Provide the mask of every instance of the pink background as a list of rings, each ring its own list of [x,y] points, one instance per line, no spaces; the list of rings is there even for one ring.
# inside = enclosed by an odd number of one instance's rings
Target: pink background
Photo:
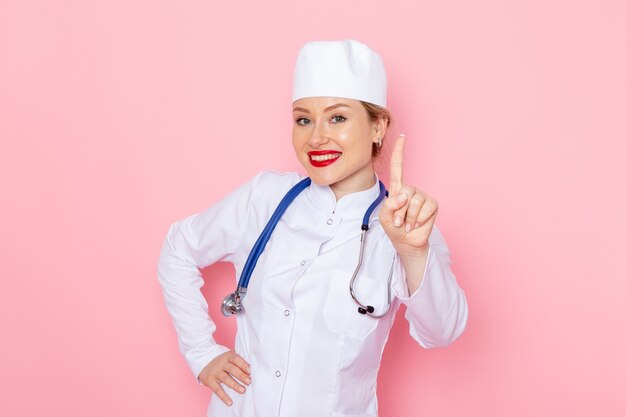
[[[389,106],[396,120],[389,139],[406,132],[405,179],[439,200],[438,222],[451,250],[454,271],[468,298],[470,313],[466,332],[449,348],[425,350],[410,338],[401,308],[383,358],[378,388],[381,416],[626,416],[623,390],[626,385],[625,218],[626,8],[621,1],[328,1],[269,3],[123,0],[57,2],[4,0],[0,2],[0,214],[2,220],[0,278],[0,416],[204,416],[211,391],[198,385],[180,355],[156,277],[156,260],[169,224],[208,206],[262,169],[301,170],[291,147],[291,79],[297,51],[308,40],[355,38],[370,45],[384,57],[389,79]],[[232,347],[235,321],[218,315],[219,302],[233,287],[233,269],[229,263],[207,267],[205,293],[218,326],[217,340]],[[378,170],[387,181],[387,164],[381,163]]]

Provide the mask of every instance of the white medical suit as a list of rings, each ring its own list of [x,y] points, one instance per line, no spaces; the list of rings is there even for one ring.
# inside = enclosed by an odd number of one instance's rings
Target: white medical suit
[[[382,201],[372,213],[361,268],[354,284],[355,294],[363,304],[374,306],[377,313],[387,308],[386,290],[389,271],[393,267],[391,312],[379,320],[359,313],[349,291],[349,283],[358,260],[362,219],[366,210],[379,194],[378,182],[369,189],[342,196],[338,202],[330,187],[312,183],[295,198],[277,225],[253,272],[243,304],[246,312],[236,316],[237,326],[235,349],[251,366],[251,382],[243,395],[222,384],[234,404],[229,407],[213,393],[208,410],[208,417],[377,417],[376,383],[382,352],[400,302],[405,304],[410,336],[423,348],[442,347],[451,343],[464,332],[468,316],[467,300],[452,271],[449,250],[436,224],[429,238],[430,246],[422,284],[409,298],[404,268],[396,254],[378,219]],[[305,176],[295,172],[262,171],[209,208],[172,224],[164,241],[158,263],[158,278],[167,308],[176,330],[180,350],[195,377],[214,357],[230,349],[216,343],[212,335],[216,327],[208,314],[207,302],[200,291],[203,281],[199,269],[220,261],[231,262],[235,268],[234,289],[253,245],[286,192]]]

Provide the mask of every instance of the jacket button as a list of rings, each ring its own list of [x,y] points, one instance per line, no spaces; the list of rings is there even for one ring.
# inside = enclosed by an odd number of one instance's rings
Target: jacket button
[[[332,218],[330,218],[327,220],[327,224],[329,225],[332,225],[333,221]]]
[[[276,371],[275,373],[276,377],[280,377],[281,375],[280,371]]]
[[[300,263],[301,267],[302,266],[306,264],[306,260],[302,260]]]
[[[285,316],[289,316],[290,315],[290,311],[289,310],[285,310],[284,313]]]

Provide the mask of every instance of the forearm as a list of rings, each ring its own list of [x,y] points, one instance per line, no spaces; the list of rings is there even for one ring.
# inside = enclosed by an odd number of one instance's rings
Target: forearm
[[[420,286],[424,277],[424,273],[426,268],[426,264],[428,257],[428,253],[430,249],[430,245],[428,243],[425,247],[417,250],[403,251],[398,253],[400,260],[406,272],[406,279],[409,295],[409,296],[413,295]]]

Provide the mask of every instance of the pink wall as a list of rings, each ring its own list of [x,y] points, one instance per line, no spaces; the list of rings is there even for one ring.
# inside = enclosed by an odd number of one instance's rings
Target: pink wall
[[[0,214],[2,218],[0,280],[0,416],[204,416],[211,391],[197,384],[180,355],[155,275],[159,248],[170,223],[204,208],[262,169],[300,170],[290,144],[291,77],[297,50],[306,40],[354,38],[370,45],[383,55],[389,76],[389,105],[396,119],[392,134],[407,133],[406,178],[440,201],[438,223],[450,246],[455,273],[469,300],[470,316],[465,334],[447,349],[423,350],[411,339],[401,309],[383,359],[379,383],[380,416],[626,416],[623,390],[626,385],[625,237],[626,77],[626,7],[619,1],[340,1],[289,2],[271,7],[264,2],[142,1],[115,0],[54,2],[5,0],[0,3]],[[218,341],[231,344],[235,323],[218,315],[218,302],[232,286],[232,266],[220,263],[207,269],[205,292],[219,326]]]

